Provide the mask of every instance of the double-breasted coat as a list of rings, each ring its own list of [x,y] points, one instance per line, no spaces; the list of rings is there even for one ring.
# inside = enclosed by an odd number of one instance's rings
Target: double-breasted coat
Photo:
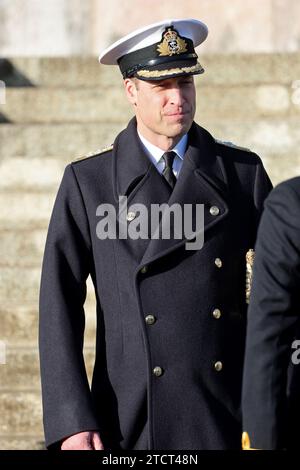
[[[253,282],[248,315],[248,327],[244,374],[243,397],[243,429],[248,435],[247,443],[253,448],[266,449],[299,448],[299,431],[300,409],[299,399],[300,389],[300,315],[300,176],[279,184],[271,193],[265,202],[265,210],[259,227],[253,273]]]
[[[251,152],[219,143],[204,129],[194,122],[188,134],[188,145],[179,176],[173,192],[145,154],[136,131],[136,119],[132,118],[126,129],[116,137],[113,150],[67,165],[56,199],[49,227],[43,263],[40,296],[40,354],[46,445],[50,447],[65,437],[84,430],[99,430],[106,448],[141,449],[217,449],[240,448],[242,430],[240,404],[246,320],[245,281],[245,256],[248,249],[253,248],[263,203],[271,185],[259,157]],[[107,202],[117,208],[120,195],[126,195],[128,208],[135,203],[143,204],[150,210],[150,204],[204,204],[204,246],[197,250],[187,250],[184,235],[179,239],[100,239],[97,235],[97,207]],[[84,331],[84,303],[86,292],[86,278],[90,274],[93,280],[97,302],[97,333],[96,356],[91,393],[88,385],[82,351]]]

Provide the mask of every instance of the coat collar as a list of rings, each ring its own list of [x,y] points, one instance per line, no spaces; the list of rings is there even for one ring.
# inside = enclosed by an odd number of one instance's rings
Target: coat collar
[[[126,129],[119,134],[116,139],[113,146],[113,170],[114,192],[114,196],[117,202],[120,195],[128,195],[143,177],[151,170],[152,164],[146,154],[142,144],[138,136],[136,129],[136,119],[134,116],[130,121]]]
[[[222,158],[218,156],[214,138],[204,129],[194,122],[188,134],[188,144],[182,167],[176,184],[172,192],[163,178],[149,160],[145,153],[136,131],[136,119],[133,118],[126,129],[118,136],[114,144],[113,154],[114,190],[116,202],[121,195],[126,195],[128,204],[142,203],[150,207],[150,203],[162,203],[167,202],[169,206],[173,204],[204,204],[205,210],[204,216],[205,232],[211,227],[225,218],[228,212],[228,202],[227,177]],[[140,264],[147,264],[177,248],[187,241],[184,236],[180,239],[151,239],[147,242],[145,251]],[[217,206],[221,212],[216,216],[210,213],[211,206]]]
[[[153,166],[146,154],[143,146],[138,136],[136,129],[136,118],[134,117],[130,121],[126,129],[121,132],[117,137],[114,143],[113,150],[113,167],[114,197],[117,202],[119,195],[128,195],[137,184],[147,175],[151,172]],[[198,174],[210,180],[213,185],[217,186],[223,191],[227,183],[225,171],[222,160],[216,153],[216,146],[214,138],[204,129],[194,122],[188,134],[188,144],[183,167],[188,166],[194,168]]]

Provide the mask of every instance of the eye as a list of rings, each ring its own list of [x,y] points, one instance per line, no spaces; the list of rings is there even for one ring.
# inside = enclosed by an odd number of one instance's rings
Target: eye
[[[159,93],[165,90],[166,89],[163,85],[159,85],[159,84],[157,85],[152,88],[154,91],[155,92]]]

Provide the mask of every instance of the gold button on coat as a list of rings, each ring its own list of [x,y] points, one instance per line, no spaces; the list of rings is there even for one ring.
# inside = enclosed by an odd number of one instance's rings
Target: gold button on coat
[[[136,217],[136,213],[134,212],[128,212],[126,217],[127,221],[131,221]]]
[[[217,216],[218,215],[220,211],[218,207],[216,206],[212,206],[210,209],[210,214],[214,216]]]
[[[154,316],[150,314],[149,316],[148,314],[145,318],[146,323],[147,325],[151,325],[155,323],[156,321],[156,320],[155,316]]]
[[[162,375],[163,373],[163,369],[161,367],[157,366],[155,368],[154,366],[153,373],[154,375],[158,377]]]
[[[217,361],[214,365],[215,370],[218,372],[222,370],[223,366],[222,362],[221,361]]]
[[[221,313],[220,309],[214,309],[213,311],[213,315],[215,319],[219,319],[221,317]]]
[[[142,273],[146,273],[148,269],[148,265],[147,267],[146,265],[142,267],[140,271]]]
[[[216,258],[215,261],[215,265],[219,268],[223,267],[222,266],[222,260],[220,258]]]

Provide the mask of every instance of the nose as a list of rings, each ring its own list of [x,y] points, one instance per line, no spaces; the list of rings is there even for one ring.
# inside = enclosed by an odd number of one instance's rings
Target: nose
[[[181,88],[177,86],[173,86],[169,91],[170,91],[169,99],[171,104],[176,106],[180,107],[183,105],[184,99],[183,92]]]

